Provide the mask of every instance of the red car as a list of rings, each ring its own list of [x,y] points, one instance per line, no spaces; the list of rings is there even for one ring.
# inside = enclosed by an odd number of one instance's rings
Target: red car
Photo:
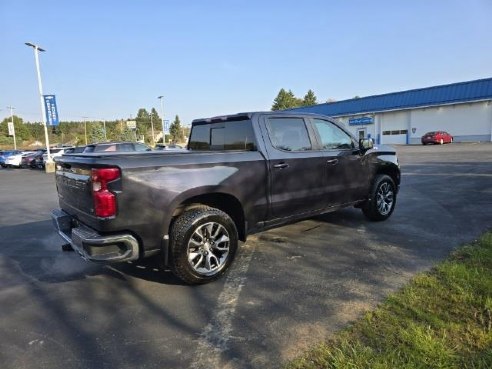
[[[444,131],[434,131],[432,132],[428,132],[421,137],[421,141],[423,145],[430,144],[428,143],[437,144],[452,143],[453,141],[453,136],[452,136],[448,133]]]

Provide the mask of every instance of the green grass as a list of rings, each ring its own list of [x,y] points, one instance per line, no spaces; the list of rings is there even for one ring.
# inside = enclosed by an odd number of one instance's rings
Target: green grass
[[[492,233],[488,233],[475,243],[459,248],[445,261],[439,264],[429,272],[418,275],[405,287],[391,296],[374,311],[368,313],[329,342],[319,345],[287,365],[287,369],[306,369],[323,368],[356,369],[368,368],[385,369],[407,368],[416,369],[421,368],[492,369]]]

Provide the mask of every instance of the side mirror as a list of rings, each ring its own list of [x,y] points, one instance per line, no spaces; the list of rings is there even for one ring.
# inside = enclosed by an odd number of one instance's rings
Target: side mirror
[[[373,140],[371,139],[359,139],[359,149],[363,152],[367,151],[373,148],[374,147]]]

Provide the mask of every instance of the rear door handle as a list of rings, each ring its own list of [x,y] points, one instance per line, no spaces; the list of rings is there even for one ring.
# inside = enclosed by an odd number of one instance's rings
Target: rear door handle
[[[285,163],[281,163],[273,165],[274,168],[278,168],[281,169],[289,167],[289,164]]]
[[[326,163],[329,165],[336,165],[338,163],[338,159],[330,159],[332,160],[328,160]]]

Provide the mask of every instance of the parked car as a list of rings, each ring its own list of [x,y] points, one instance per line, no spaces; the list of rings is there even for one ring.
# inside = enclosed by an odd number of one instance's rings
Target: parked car
[[[453,138],[450,134],[445,131],[430,131],[432,132],[428,132],[421,137],[421,141],[423,145],[430,144],[428,143],[437,144],[451,143],[453,142]]]
[[[41,149],[43,150],[38,150],[37,154],[33,157],[33,159],[30,163],[31,168],[36,168],[40,169],[44,168],[44,161],[43,156],[46,152],[48,150],[44,149]]]
[[[136,142],[106,142],[104,143],[90,144],[85,147],[83,153],[104,152],[132,152],[139,151],[137,152],[146,151],[151,151],[152,149],[148,146],[142,143]]]
[[[19,153],[8,156],[5,160],[5,165],[8,167],[15,167],[19,168],[22,167],[22,159],[29,155],[33,154],[35,152],[29,151],[25,151]]]
[[[52,159],[53,159],[62,155],[68,150],[73,149],[73,147],[59,147],[57,148],[50,148],[50,155]],[[43,154],[43,158],[42,167],[44,168],[46,160],[47,160],[47,152]]]
[[[36,158],[42,157],[42,156],[46,150],[45,150],[40,149],[22,156],[20,166],[24,168],[31,167],[31,168],[35,168]]]
[[[21,153],[21,151],[19,150],[6,150],[4,151],[0,151],[0,165],[5,168],[7,166],[5,163],[5,161],[9,156]]]

